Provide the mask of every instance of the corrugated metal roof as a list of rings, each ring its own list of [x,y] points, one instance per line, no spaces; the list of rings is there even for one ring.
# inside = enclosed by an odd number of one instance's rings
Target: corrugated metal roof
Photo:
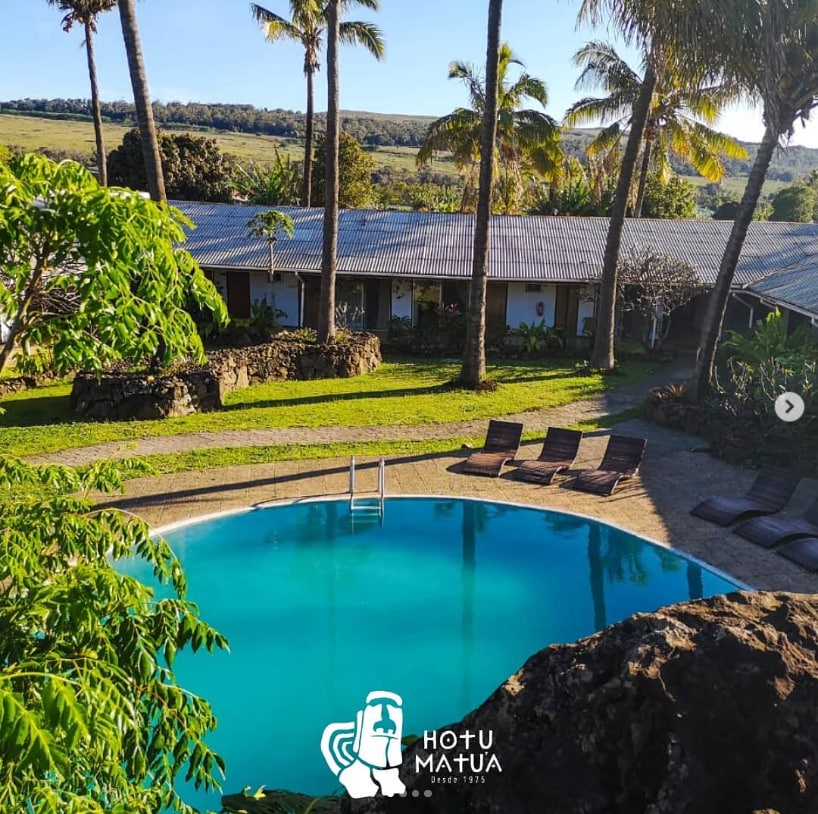
[[[339,217],[338,272],[344,274],[446,278],[468,278],[471,274],[474,216],[392,211],[342,210]],[[608,218],[525,216],[496,216],[492,218],[489,278],[500,281],[581,282],[596,276],[601,269],[608,226]],[[186,245],[203,267],[267,269],[268,251],[264,240],[246,237],[246,222],[256,213],[269,207],[189,202],[176,202],[176,206],[197,225]],[[625,226],[622,248],[648,246],[690,263],[705,284],[714,283],[732,225],[732,221],[628,219]],[[812,257],[818,265],[818,224],[753,222],[749,229],[734,283],[740,287]],[[323,209],[276,207],[291,216],[295,224],[295,238],[278,240],[275,247],[275,268],[286,271],[319,272],[321,267]]]
[[[778,271],[747,286],[747,290],[764,298],[813,316],[818,316],[818,257],[813,256],[792,267]]]

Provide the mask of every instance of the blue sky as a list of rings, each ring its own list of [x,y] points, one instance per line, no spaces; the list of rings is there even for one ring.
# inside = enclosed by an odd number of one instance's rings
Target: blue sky
[[[287,43],[267,44],[252,18],[246,0],[141,0],[136,6],[153,98],[163,100],[249,103],[261,107],[303,110],[305,93],[300,47]],[[447,64],[455,58],[480,63],[484,60],[486,0],[381,0],[382,10],[378,14],[354,8],[349,17],[373,20],[382,28],[387,44],[387,58],[380,64],[359,48],[343,48],[341,107],[353,110],[440,115],[465,102],[465,88],[446,78]],[[60,26],[60,13],[42,0],[3,0],[4,24],[0,32],[0,99],[31,97],[88,97],[88,81],[80,29],[64,34]],[[560,119],[568,105],[579,96],[573,89],[576,74],[570,57],[587,39],[605,37],[606,31],[576,30],[575,23],[579,0],[507,0],[504,4],[503,35],[534,75],[546,81],[551,96],[547,112]],[[100,18],[97,51],[102,96],[105,100],[132,99],[117,11]],[[762,131],[760,114],[742,107],[726,112],[720,127],[741,138],[759,141]],[[794,142],[818,147],[818,124],[812,123],[804,131],[799,127]],[[267,7],[282,15],[288,11],[287,0],[267,0]],[[323,73],[317,84],[317,109],[325,108]]]

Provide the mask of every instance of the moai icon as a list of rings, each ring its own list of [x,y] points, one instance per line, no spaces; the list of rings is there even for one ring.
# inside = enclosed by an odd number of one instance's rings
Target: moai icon
[[[356,713],[356,721],[330,724],[325,728],[321,742],[321,750],[327,764],[351,797],[357,799],[376,796],[379,792],[386,797],[405,793],[405,787],[399,777],[398,768],[402,760],[401,744],[403,717],[401,696],[385,691],[374,691],[367,694],[365,707]]]

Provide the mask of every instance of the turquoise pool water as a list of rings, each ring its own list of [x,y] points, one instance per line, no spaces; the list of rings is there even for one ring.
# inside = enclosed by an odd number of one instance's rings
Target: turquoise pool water
[[[699,565],[617,529],[571,515],[480,501],[388,498],[382,528],[375,519],[351,518],[345,501],[312,502],[262,509],[190,525],[166,535],[181,559],[189,579],[189,598],[199,604],[202,616],[230,639],[230,654],[183,654],[176,664],[180,683],[211,701],[220,725],[208,742],[227,759],[226,793],[239,792],[244,786],[292,789],[312,794],[329,793],[340,787],[322,759],[319,744],[326,724],[351,720],[371,690],[390,690],[403,696],[405,733],[421,733],[455,721],[480,703],[533,653],[551,643],[570,642],[639,611],[735,589],[736,585]],[[188,791],[184,799],[202,809],[220,810],[219,796]],[[148,580],[148,572],[138,563],[127,563],[127,571]]]

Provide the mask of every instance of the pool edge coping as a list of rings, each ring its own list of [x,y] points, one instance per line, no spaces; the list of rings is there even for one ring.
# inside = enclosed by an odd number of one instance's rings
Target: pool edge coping
[[[599,523],[626,533],[646,543],[672,552],[676,555],[705,569],[720,578],[735,584],[738,590],[757,591],[759,589],[698,557],[662,543],[633,531],[622,525],[578,512],[504,500],[489,500],[479,497],[430,494],[413,494],[386,495],[385,501],[400,499],[464,500],[474,502],[491,503],[543,512],[548,511]],[[160,536],[193,525],[227,517],[279,506],[318,502],[348,502],[348,495],[316,495],[314,496],[265,501],[250,505],[210,513],[166,524],[155,528],[151,527],[151,534]]]

